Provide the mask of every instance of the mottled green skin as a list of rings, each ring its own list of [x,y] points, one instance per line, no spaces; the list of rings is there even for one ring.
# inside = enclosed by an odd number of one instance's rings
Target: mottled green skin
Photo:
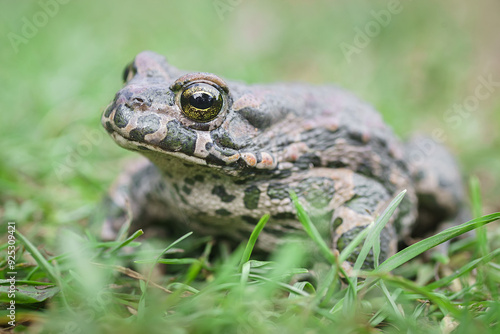
[[[125,202],[130,203],[135,229],[154,221],[169,225],[185,225],[195,232],[245,241],[259,218],[269,212],[271,219],[259,238],[258,247],[269,251],[287,234],[302,231],[288,193],[294,190],[311,215],[327,222],[322,228],[329,236],[333,248],[343,248],[360,229],[374,220],[396,194],[407,188],[405,198],[389,225],[384,230],[381,237],[382,260],[394,252],[398,241],[409,237],[417,219],[418,197],[426,198],[427,204],[419,209],[440,213],[439,220],[452,219],[462,201],[460,174],[448,153],[437,144],[423,152],[424,159],[415,159],[410,153],[420,152],[423,139],[413,141],[405,148],[372,107],[360,101],[350,93],[333,86],[316,86],[297,84],[251,85],[224,81],[213,74],[201,73],[186,74],[169,65],[163,57],[151,52],[143,52],[138,55],[125,74],[126,83],[103,114],[102,123],[113,139],[122,147],[139,152],[148,159],[131,166],[122,176],[110,194],[112,202],[120,209],[109,215],[103,231],[103,237],[112,238],[125,220]],[[203,80],[219,85],[224,93],[224,109],[215,119],[207,123],[198,123],[187,118],[180,109],[178,95],[183,86],[194,80]],[[424,230],[432,229],[439,222],[434,220]]]

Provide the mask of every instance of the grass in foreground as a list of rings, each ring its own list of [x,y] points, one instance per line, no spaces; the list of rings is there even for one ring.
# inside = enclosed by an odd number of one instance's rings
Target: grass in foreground
[[[404,195],[400,193],[378,220],[366,229],[339,255],[331,252],[295,196],[291,194],[297,208],[298,215],[306,231],[323,258],[324,264],[315,266],[311,282],[298,279],[308,272],[304,267],[311,255],[303,240],[291,240],[275,252],[269,261],[250,260],[253,247],[268,218],[264,215],[247,244],[231,254],[220,247],[217,255],[212,240],[204,241],[201,253],[189,233],[161,248],[152,241],[136,242],[142,231],[117,241],[101,243],[89,235],[84,237],[68,230],[61,237],[61,249],[56,256],[50,255],[17,232],[17,279],[16,308],[17,326],[13,332],[68,333],[276,333],[335,332],[371,333],[376,332],[439,333],[500,332],[498,287],[500,283],[500,249],[490,251],[484,242],[494,246],[495,238],[488,239],[483,226],[500,218],[500,213],[479,217],[410,246],[370,270],[359,271],[370,249],[377,255],[380,232]],[[436,257],[440,262],[432,261],[425,263],[415,257],[438,245],[473,229],[479,229],[476,237],[459,241],[450,248],[449,255]],[[360,252],[353,273],[348,276],[341,265],[356,248]],[[0,302],[8,303],[6,270],[1,272]],[[480,199],[477,195],[477,183],[472,181],[474,213],[479,213]],[[6,268],[6,259],[1,259],[0,268]],[[3,326],[10,320],[2,314]],[[0,247],[5,254],[6,244]]]

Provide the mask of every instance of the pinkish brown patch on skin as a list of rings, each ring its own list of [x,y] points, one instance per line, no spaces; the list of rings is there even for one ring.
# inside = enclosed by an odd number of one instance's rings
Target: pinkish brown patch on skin
[[[397,159],[403,159],[403,153],[400,147],[395,145],[391,143],[389,145],[389,152],[391,156]]]
[[[338,130],[339,126],[339,122],[337,118],[336,117],[334,118],[328,119],[325,124],[325,128],[331,131],[335,131]]]
[[[235,111],[243,110],[241,109],[248,108],[254,108],[256,109],[260,107],[261,101],[257,99],[254,95],[250,94],[244,94],[244,95],[234,102],[232,106]]]
[[[276,167],[276,162],[272,155],[266,152],[262,152],[261,154],[262,158],[262,161],[257,164],[256,165],[257,168],[262,169],[272,169]]]
[[[244,160],[248,166],[254,167],[257,164],[257,160],[254,154],[246,152],[247,153],[242,153],[241,156]]]
[[[216,156],[217,156],[227,164],[229,164],[237,161],[241,156],[239,153],[237,153],[226,157],[219,154],[216,154]],[[211,153],[214,153],[212,150]]]
[[[362,138],[363,143],[368,143],[370,141],[371,137],[369,133],[368,132],[364,132],[362,135],[361,140]]]
[[[315,123],[312,121],[305,121],[303,125],[303,129],[307,131],[308,130],[310,130],[314,128],[315,127]]]
[[[284,155],[283,157],[285,161],[294,162],[304,153],[305,153],[309,150],[308,146],[304,143],[294,143],[284,149]]]

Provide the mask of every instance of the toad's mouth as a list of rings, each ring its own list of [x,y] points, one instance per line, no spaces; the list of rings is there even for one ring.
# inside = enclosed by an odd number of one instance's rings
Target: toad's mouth
[[[151,153],[157,152],[156,156],[157,155],[166,155],[174,157],[184,161],[199,165],[210,165],[206,159],[186,154],[182,152],[169,151],[148,143],[140,142],[133,141],[123,136],[117,132],[113,132],[109,134],[119,146],[132,151],[136,151],[147,156],[151,156]]]
[[[184,128],[179,121],[162,119],[153,113],[141,115],[138,119],[131,117],[125,126],[121,127],[113,121],[113,113],[106,112],[102,118],[102,124],[117,144],[124,148],[142,153],[143,155],[150,156],[150,152],[177,157],[178,159],[200,165],[218,166],[222,167],[226,166],[236,169],[246,168],[267,169],[274,169],[277,165],[277,160],[272,154],[265,152],[248,152],[222,147],[213,140],[210,131],[203,131]],[[151,127],[152,120],[159,120],[157,125]]]

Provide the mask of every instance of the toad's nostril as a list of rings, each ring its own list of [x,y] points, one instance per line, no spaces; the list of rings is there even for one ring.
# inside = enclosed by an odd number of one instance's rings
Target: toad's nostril
[[[150,99],[142,97],[132,97],[127,104],[128,105],[132,108],[131,109],[137,110],[141,110],[143,111],[148,109],[152,104]]]

